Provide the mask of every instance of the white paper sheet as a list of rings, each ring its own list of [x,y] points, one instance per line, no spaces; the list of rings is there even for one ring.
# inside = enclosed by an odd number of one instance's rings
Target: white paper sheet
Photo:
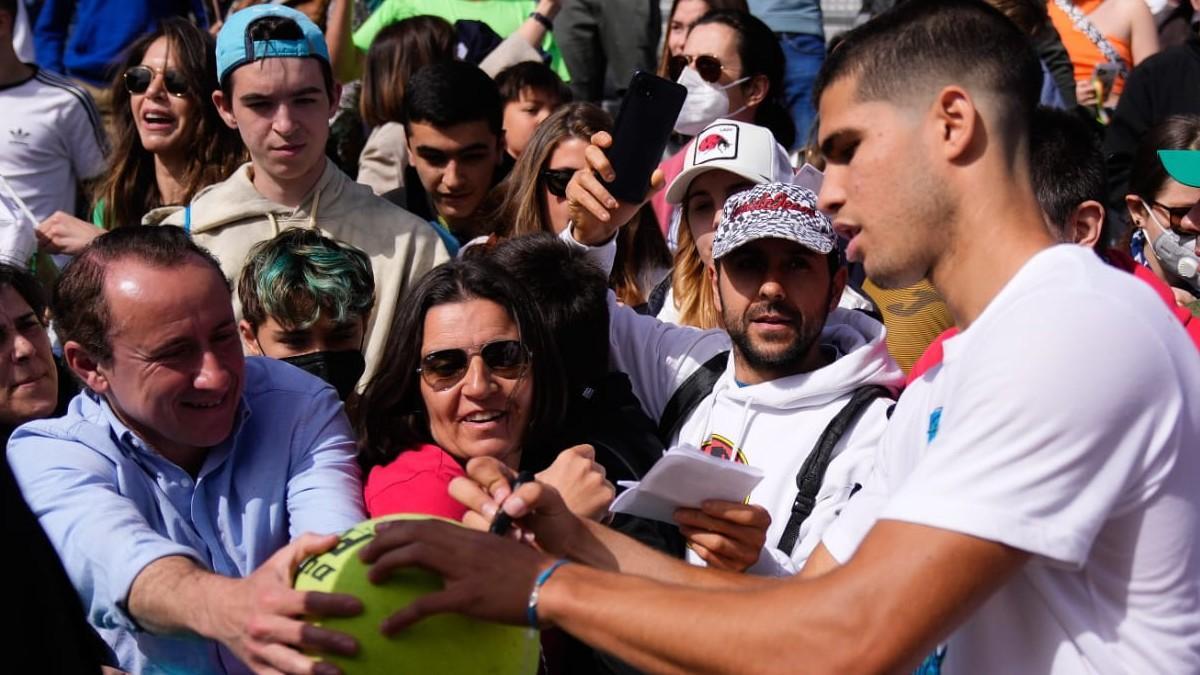
[[[610,507],[611,512],[634,515],[674,524],[673,512],[680,507],[698,508],[703,501],[711,499],[738,502],[743,501],[763,478],[762,469],[707,455],[694,447],[682,446],[670,449],[653,467],[640,482],[620,481],[619,486],[629,488],[616,497]]]

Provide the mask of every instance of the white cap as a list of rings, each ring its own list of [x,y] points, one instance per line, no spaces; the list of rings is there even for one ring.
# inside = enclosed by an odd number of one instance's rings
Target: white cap
[[[698,134],[687,149],[684,168],[667,189],[666,202],[676,205],[682,201],[692,180],[710,170],[725,170],[759,184],[771,182],[788,183],[792,180],[793,170],[786,150],[777,143],[771,131],[763,126],[719,118]]]

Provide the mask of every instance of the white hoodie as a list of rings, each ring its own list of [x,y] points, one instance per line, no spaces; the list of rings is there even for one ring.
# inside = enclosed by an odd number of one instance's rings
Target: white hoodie
[[[701,448],[715,443],[730,447],[738,460],[763,469],[765,478],[749,496],[749,502],[766,507],[772,518],[766,545],[751,573],[780,576],[793,574],[799,570],[857,487],[863,484],[874,465],[874,450],[887,422],[886,412],[893,402],[885,397],[872,402],[836,446],[813,510],[801,527],[797,544],[791,556],[776,549],[797,493],[796,476],[830,420],[846,405],[856,389],[871,383],[896,390],[903,384],[903,373],[887,353],[884,326],[863,313],[837,308],[829,316],[819,342],[835,349],[839,356],[828,367],[755,385],[740,386],[735,382],[733,357],[709,394],[690,415],[671,445],[685,444]],[[717,353],[731,349],[730,337],[722,330],[703,330],[663,323],[618,304],[610,292],[609,303],[611,317],[610,350],[613,367],[628,374],[634,390],[650,417],[658,420],[672,394],[699,367]],[[702,565],[700,558],[689,552],[689,561]]]

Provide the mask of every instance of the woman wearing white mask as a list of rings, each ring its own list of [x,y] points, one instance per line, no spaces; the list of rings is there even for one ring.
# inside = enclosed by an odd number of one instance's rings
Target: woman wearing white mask
[[[1129,251],[1137,261],[1147,266],[1172,288],[1178,303],[1182,306],[1190,305],[1194,314],[1200,314],[1200,236],[1200,177],[1195,158],[1200,152],[1200,115],[1183,115],[1168,118],[1148,132],[1134,158],[1125,202],[1134,227]]]
[[[697,21],[688,35],[682,52],[669,60],[670,76],[689,90],[675,128],[677,132],[689,136],[694,135],[716,120],[722,118],[753,123],[770,129],[779,143],[791,148],[796,134],[789,113],[781,102],[784,56],[776,37],[763,22],[748,13],[732,10],[717,10],[707,14]],[[652,199],[654,211],[669,238],[673,222],[679,220],[661,192]],[[668,184],[681,172],[689,146],[679,152],[659,165]]]

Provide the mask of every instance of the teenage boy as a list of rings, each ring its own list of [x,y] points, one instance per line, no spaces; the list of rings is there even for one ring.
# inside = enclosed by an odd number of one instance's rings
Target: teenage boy
[[[246,353],[281,359],[313,374],[334,386],[344,402],[364,372],[365,362],[362,351],[367,324],[374,304],[374,283],[369,259],[362,251],[339,243],[312,230],[293,228],[253,247],[236,287],[243,314],[239,329]]]
[[[514,160],[520,157],[538,126],[560,106],[572,100],[571,90],[566,86],[554,71],[541,62],[524,62],[509,67],[499,73],[495,79],[503,104],[503,124],[505,148],[509,156]]]
[[[489,233],[486,199],[492,187],[506,175],[512,164],[505,153],[500,96],[495,82],[476,66],[459,60],[428,65],[416,73],[410,81],[404,100],[404,123],[410,159],[403,187],[385,195],[428,221],[453,256],[466,243],[477,236]]]
[[[325,157],[329,117],[336,110],[341,88],[332,78],[326,45],[318,29],[304,14],[281,5],[254,5],[227,18],[217,38],[217,71],[220,87],[212,97],[227,125],[238,130],[252,158],[225,181],[204,190],[186,208],[151,212],[146,220],[182,226],[217,257],[229,280],[239,273],[252,246],[290,227],[310,228],[363,251],[371,258],[379,309],[368,326],[365,351],[367,377],[372,372],[385,343],[393,312],[408,285],[449,257],[435,235],[418,218],[374,195],[368,187],[356,183]]]
[[[945,640],[944,672],[1200,672],[1200,492],[1200,455],[1193,451],[1200,429],[1200,365],[1181,327],[1139,281],[1107,266],[1083,246],[1054,246],[1033,193],[1029,167],[1029,120],[1039,96],[1041,69],[1027,38],[1003,15],[977,0],[910,0],[851,32],[826,61],[816,89],[827,168],[820,201],[873,280],[899,287],[928,275],[964,331],[948,344],[945,363],[905,390],[881,441],[874,475],[830,527],[800,578],[773,581],[689,567],[655,554],[616,533],[571,516],[553,490],[534,482],[512,489],[500,463],[478,457],[452,490],[486,520],[501,508],[537,539],[538,551],[497,536],[433,522],[403,522],[381,527],[362,555],[376,581],[412,563],[442,574],[445,589],[400,609],[383,626],[390,634],[433,612],[455,611],[512,623],[557,626],[645,670],[691,672],[908,672]]]

